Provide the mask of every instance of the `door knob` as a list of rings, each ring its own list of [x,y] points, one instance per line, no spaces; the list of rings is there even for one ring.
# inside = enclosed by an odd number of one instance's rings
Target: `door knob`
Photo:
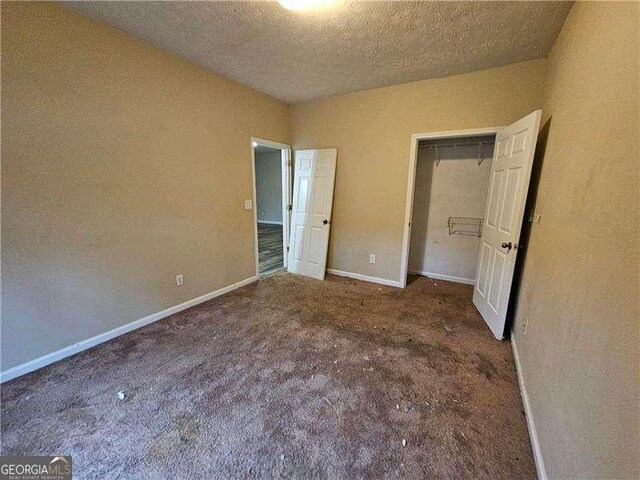
[[[509,252],[512,248],[512,242],[506,243],[507,242],[503,242],[501,245],[501,247],[507,249]]]
[[[326,219],[324,219],[322,223],[326,225],[328,224],[328,220]]]

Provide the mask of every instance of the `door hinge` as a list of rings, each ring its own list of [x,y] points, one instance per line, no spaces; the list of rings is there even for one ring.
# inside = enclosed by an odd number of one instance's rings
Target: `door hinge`
[[[291,211],[292,210],[292,206],[290,203],[288,206],[288,210]]]

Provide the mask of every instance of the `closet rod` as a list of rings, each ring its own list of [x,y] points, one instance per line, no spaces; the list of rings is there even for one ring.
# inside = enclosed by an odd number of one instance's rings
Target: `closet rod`
[[[419,150],[433,150],[439,148],[444,148],[467,147],[471,147],[492,146],[496,145],[492,142],[478,142],[476,143],[464,143],[442,144],[435,144],[423,146],[419,146]]]

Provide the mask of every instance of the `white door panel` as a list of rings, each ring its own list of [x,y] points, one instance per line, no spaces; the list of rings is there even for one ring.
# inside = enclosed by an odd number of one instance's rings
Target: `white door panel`
[[[497,339],[503,338],[507,311],[522,221],[541,116],[541,111],[538,110],[498,132],[492,165],[490,187],[486,205],[478,265],[476,284],[474,289],[473,302]]]
[[[337,149],[323,149],[321,150],[302,150],[295,152],[294,189],[291,226],[291,246],[289,254],[288,269],[291,273],[296,273],[324,280],[329,238],[337,153]]]

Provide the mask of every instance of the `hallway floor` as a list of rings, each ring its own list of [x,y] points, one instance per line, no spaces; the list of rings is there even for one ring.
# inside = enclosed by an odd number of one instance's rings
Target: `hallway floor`
[[[258,223],[258,239],[259,261],[259,270],[260,274],[266,273],[283,268],[283,229],[282,225],[278,225]]]
[[[329,275],[323,282],[284,273],[280,273],[155,323],[1,386],[2,455],[72,454],[75,479],[248,478],[361,478],[534,479],[535,471],[510,343],[496,341],[471,303],[472,286],[414,277],[405,290]],[[119,400],[116,392],[124,390],[125,400]]]

